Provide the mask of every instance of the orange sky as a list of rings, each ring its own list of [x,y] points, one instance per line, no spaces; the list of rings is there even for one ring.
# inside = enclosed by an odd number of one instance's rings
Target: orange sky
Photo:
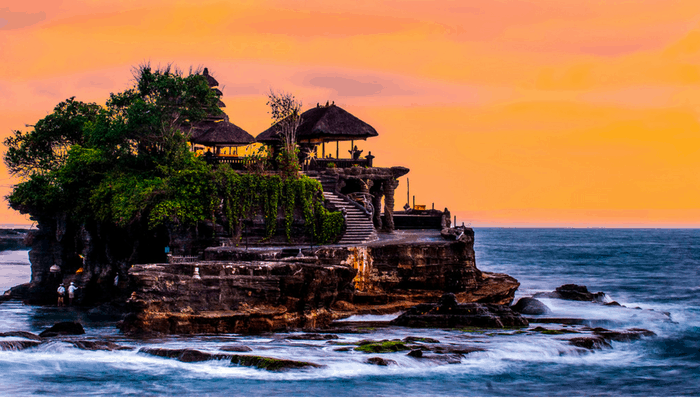
[[[130,84],[132,66],[149,60],[153,66],[172,62],[183,69],[206,65],[221,84],[230,120],[255,136],[270,125],[264,98],[269,88],[293,92],[308,106],[331,100],[376,128],[380,136],[358,146],[376,155],[375,166],[409,166],[411,192],[417,203],[449,208],[462,221],[473,226],[700,227],[700,4],[695,0],[516,0],[260,1],[141,1],[130,0],[26,1],[0,5],[0,138],[36,121],[67,97],[100,102]],[[25,217],[0,205],[0,224],[25,223]],[[15,181],[0,167],[0,195],[6,195]],[[405,177],[397,190],[397,208],[405,204]]]

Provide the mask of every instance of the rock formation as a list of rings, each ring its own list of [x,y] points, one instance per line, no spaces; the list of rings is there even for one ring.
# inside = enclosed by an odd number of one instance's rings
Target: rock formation
[[[392,325],[426,328],[451,328],[474,327],[500,328],[509,327],[521,327],[528,326],[527,320],[506,306],[491,304],[467,303],[458,303],[455,295],[450,293],[444,295],[438,303],[425,303],[413,307],[392,321]]]
[[[467,229],[460,240],[378,242],[359,247],[328,246],[312,249],[303,249],[302,257],[290,256],[285,249],[254,250],[248,251],[233,247],[217,247],[206,249],[203,262],[136,265],[129,270],[130,285],[134,290],[128,302],[131,313],[121,326],[128,333],[150,332],[175,333],[205,332],[210,333],[275,331],[293,329],[319,329],[327,327],[333,320],[356,314],[377,314],[394,313],[425,302],[435,302],[446,292],[457,293],[457,299],[508,306],[519,283],[508,275],[483,273],[476,268],[473,247],[473,230]],[[199,280],[194,277],[194,268],[199,268]]]

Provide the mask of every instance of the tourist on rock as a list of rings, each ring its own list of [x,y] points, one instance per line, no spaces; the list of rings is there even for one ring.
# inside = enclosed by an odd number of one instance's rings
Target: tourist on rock
[[[63,283],[61,283],[57,290],[58,297],[57,304],[58,307],[64,306],[64,298],[66,290]]]
[[[71,306],[74,298],[75,296],[75,292],[77,288],[78,287],[74,286],[74,282],[71,282],[68,288],[68,305]]]

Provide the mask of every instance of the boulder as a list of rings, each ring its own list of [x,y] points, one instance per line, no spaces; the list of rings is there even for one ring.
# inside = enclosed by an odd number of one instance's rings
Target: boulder
[[[590,293],[586,286],[571,284],[565,284],[555,289],[555,292],[543,292],[537,293],[532,297],[547,298],[556,298],[565,300],[584,301],[603,302],[605,296],[604,292]]]
[[[538,300],[534,298],[530,297],[526,297],[519,299],[517,303],[510,308],[517,312],[522,314],[533,315],[540,315],[545,314],[550,312],[550,310],[545,304]]]
[[[162,357],[176,359],[182,362],[200,362],[212,360],[229,359],[233,356],[232,355],[208,353],[192,349],[174,349],[152,348],[142,348],[137,352]]]
[[[307,333],[306,333],[302,334],[285,336],[285,338],[291,340],[328,340],[339,339],[338,335],[332,334]]]
[[[389,353],[401,351],[410,350],[410,348],[404,343],[398,340],[386,340],[377,342],[373,341],[366,340],[358,342],[359,346],[354,349],[360,351],[367,353]]]
[[[76,322],[59,322],[54,325],[50,328],[45,330],[38,335],[43,338],[67,335],[80,335],[85,333],[83,327],[80,323]]]
[[[488,327],[489,328],[522,327],[528,326],[528,321],[519,314],[511,310],[508,306],[492,304],[470,303],[456,303],[453,294],[445,294],[438,303],[426,303],[415,306],[405,312],[391,322],[392,325],[428,328]]]
[[[251,348],[245,345],[228,345],[218,348],[223,351],[236,352],[251,352],[252,350]]]
[[[607,348],[611,348],[609,341],[604,338],[596,336],[592,336],[590,337],[577,337],[569,339],[568,342],[576,347],[580,347],[585,348],[590,350]]]
[[[398,364],[395,360],[386,359],[378,357],[374,357],[367,359],[366,363],[369,364],[381,366],[398,365]]]
[[[233,355],[230,363],[242,366],[252,366],[256,368],[263,369],[270,371],[283,371],[291,369],[310,368],[318,368],[323,366],[315,363],[266,357],[247,355]]]

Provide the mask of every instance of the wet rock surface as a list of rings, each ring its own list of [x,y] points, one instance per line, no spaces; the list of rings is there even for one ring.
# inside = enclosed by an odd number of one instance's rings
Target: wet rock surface
[[[38,335],[43,338],[59,336],[70,335],[80,335],[85,334],[84,328],[80,323],[76,322],[60,322],[55,324],[50,328],[45,330]]]
[[[139,265],[133,267],[129,273],[137,287],[128,303],[133,313],[123,321],[122,330],[130,334],[143,332],[180,333],[254,333],[326,326],[335,318],[330,308],[334,301],[351,298],[355,271],[346,266],[314,264],[299,262],[272,261],[268,262],[239,262],[233,263],[215,262]],[[194,268],[199,268],[200,279],[193,278]]]
[[[265,369],[269,371],[284,371],[292,369],[317,368],[323,367],[322,365],[310,362],[299,361],[258,356],[238,355],[233,355],[230,363],[242,366],[250,366],[261,369]]]
[[[0,350],[5,351],[19,351],[38,346],[41,342],[40,341],[24,340],[4,340],[0,339]]]
[[[399,364],[395,361],[390,359],[386,359],[378,357],[374,357],[367,359],[366,363],[368,364],[382,366],[398,365]]]
[[[590,293],[586,286],[571,284],[566,284],[556,288],[554,292],[543,292],[537,293],[532,297],[539,298],[554,298],[566,300],[581,301],[603,302],[606,294],[602,292]]]
[[[133,347],[120,345],[112,342],[101,340],[96,340],[92,341],[88,340],[61,340],[62,342],[71,343],[76,347],[82,350],[87,350],[94,351],[101,350],[106,351],[129,350],[133,349]]]
[[[520,299],[519,299],[517,303],[511,307],[512,310],[517,312],[521,314],[534,315],[542,315],[551,311],[545,304],[538,300],[534,298],[530,297],[525,297]]]
[[[513,311],[507,306],[491,304],[469,303],[458,303],[455,295],[450,293],[443,296],[438,303],[427,303],[413,307],[392,321],[393,325],[428,328],[432,327],[441,328],[480,327],[496,328],[528,326],[528,321],[519,314]]]
[[[223,351],[236,352],[251,352],[252,350],[249,346],[243,345],[228,345],[218,348]]]

